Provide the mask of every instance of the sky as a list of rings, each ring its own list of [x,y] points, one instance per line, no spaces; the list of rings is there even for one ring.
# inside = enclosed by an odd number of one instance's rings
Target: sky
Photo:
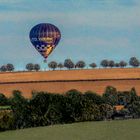
[[[30,62],[34,63],[38,63],[43,66],[43,59],[41,55],[36,51],[30,42],[29,37],[29,33],[32,27],[40,23],[51,23],[55,25],[60,29],[62,36],[59,44],[49,57],[48,62],[52,61],[63,62],[67,58],[71,58],[75,63],[79,60],[84,60],[88,64],[92,62],[99,64],[101,60],[106,59],[113,60],[117,62],[124,60],[128,62],[130,57],[135,56],[140,60],[140,0],[0,0],[0,65],[10,63],[14,64],[17,70],[24,69],[26,64]]]

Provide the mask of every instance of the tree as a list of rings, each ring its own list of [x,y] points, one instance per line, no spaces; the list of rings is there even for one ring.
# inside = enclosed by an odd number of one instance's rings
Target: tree
[[[124,61],[120,61],[119,65],[121,66],[119,67],[123,67],[122,68],[127,66],[127,63]]]
[[[72,89],[70,90],[65,93],[67,97],[68,96],[71,97],[76,97],[81,95],[81,92],[75,89]]]
[[[101,119],[100,115],[100,111],[99,106],[93,103],[92,102],[91,100],[87,100],[83,99],[82,102],[81,110],[80,121],[97,121],[101,120],[100,117]]]
[[[27,127],[28,123],[29,123],[28,119],[30,116],[30,111],[28,105],[28,100],[23,97],[21,92],[18,90],[14,90],[13,93],[13,97],[11,99],[11,107],[14,117],[15,122],[14,123],[15,128],[22,128]]]
[[[70,69],[74,68],[74,64],[71,59],[66,59],[64,62],[64,66],[69,69]]]
[[[100,64],[101,66],[106,68],[107,67],[109,66],[109,61],[105,59],[103,60],[102,60]]]
[[[53,61],[51,61],[48,65],[48,67],[54,70],[57,68],[57,62]]]
[[[134,67],[138,67],[140,63],[138,59],[135,57],[131,57],[129,61],[129,65],[133,66]]]
[[[108,61],[108,66],[112,68],[113,67],[115,66],[115,62],[113,60],[109,60],[111,61]]]
[[[40,69],[40,65],[39,64],[35,64],[34,66],[34,70],[39,71]]]
[[[118,95],[118,105],[121,105],[128,106],[126,105],[130,104],[131,100],[130,92],[128,91],[121,92],[123,91],[120,92],[119,90]]]
[[[132,103],[139,100],[139,98],[134,87],[130,90],[131,103]]]
[[[113,106],[118,104],[118,97],[116,88],[115,88],[111,86],[107,86],[104,94],[103,93],[103,98],[106,104],[112,105]]]
[[[57,67],[61,69],[65,66],[61,63],[59,63]]]
[[[1,66],[0,70],[3,72],[7,71],[7,67],[8,66],[4,65],[2,66]]]
[[[85,62],[81,60],[82,61],[78,61],[75,66],[77,68],[84,68],[86,66]]]
[[[8,100],[5,95],[0,93],[0,106],[7,105],[8,105]]]
[[[32,63],[28,63],[26,66],[26,68],[28,71],[32,71],[34,69],[34,65]]]
[[[96,68],[97,67],[96,63],[92,63],[88,65],[92,68]]]
[[[9,63],[9,64],[6,65],[7,69],[7,71],[13,71],[14,69],[14,65]]]
[[[101,114],[100,113],[101,116],[102,121],[103,120],[110,119],[113,114],[113,107],[111,105],[107,104],[102,104],[99,106]]]
[[[82,103],[81,105],[82,96],[81,92],[75,89],[74,89],[67,91],[65,94],[65,95],[68,99],[70,103],[69,106],[70,106],[69,109],[71,112],[71,114],[70,114],[74,121],[80,121],[82,106],[81,107]]]
[[[140,116],[140,101],[137,101],[133,102],[133,103],[128,105],[128,109],[130,113],[133,117],[134,118],[139,118]]]
[[[115,63],[115,67],[120,67],[120,63]]]
[[[92,100],[93,103],[99,105],[103,103],[104,103],[103,98],[99,95],[91,91],[86,91],[84,95],[82,96],[88,100]]]
[[[3,110],[0,114],[0,133],[2,131],[9,130],[13,130],[14,128],[14,120],[13,113],[10,112],[6,110],[5,111]]]
[[[130,102],[127,107],[133,117],[136,118],[140,117],[140,98],[137,94],[135,88],[132,88],[130,91]]]

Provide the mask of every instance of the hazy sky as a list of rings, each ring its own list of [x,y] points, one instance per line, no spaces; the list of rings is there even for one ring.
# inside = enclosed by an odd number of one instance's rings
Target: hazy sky
[[[37,24],[45,22],[55,24],[61,31],[62,35],[62,39],[57,47],[49,57],[48,61],[56,60],[58,62],[63,62],[65,58],[70,58],[74,61],[80,60],[84,60],[88,63],[94,62],[99,63],[103,59],[112,59],[116,61],[124,60],[128,61],[131,56],[137,56],[140,60],[140,0],[0,0],[0,65],[8,63],[14,63],[18,69],[24,68],[24,65],[29,62],[38,63],[42,63],[43,59],[41,55],[35,50],[30,42],[28,35],[32,27]]]

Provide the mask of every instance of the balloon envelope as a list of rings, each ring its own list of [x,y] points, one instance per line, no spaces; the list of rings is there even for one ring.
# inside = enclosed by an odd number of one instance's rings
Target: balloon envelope
[[[53,25],[49,23],[43,23],[39,24],[35,26],[31,29],[30,34],[29,33],[30,40],[33,45],[42,56],[46,59],[47,59],[47,58],[51,53],[57,45],[59,43],[61,36],[60,30],[54,25]]]

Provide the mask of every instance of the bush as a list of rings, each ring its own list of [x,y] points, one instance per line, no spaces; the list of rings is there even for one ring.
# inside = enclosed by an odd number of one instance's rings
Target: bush
[[[99,106],[95,104],[94,104],[92,100],[86,100],[84,97],[82,101],[81,100],[82,104],[81,109],[80,121],[91,121],[100,120],[100,113]]]
[[[99,95],[91,91],[86,91],[88,92],[85,92],[84,96],[83,94],[84,98],[86,98],[88,100],[92,100],[93,103],[99,105],[103,103],[104,103],[104,102],[103,98]]]
[[[14,119],[12,111],[0,111],[0,131],[10,130],[14,129]]]
[[[8,99],[4,94],[0,93],[0,106],[5,106],[9,104]]]
[[[103,99],[105,102],[105,103],[113,106],[118,104],[118,97],[116,88],[112,87],[113,86],[109,86],[107,87],[106,88],[105,93],[103,95]]]
[[[100,112],[100,116],[102,120],[111,119],[111,118],[113,114],[113,107],[111,105],[107,104],[102,104],[99,106]]]
[[[70,123],[74,122],[87,121],[94,121],[107,120],[116,117],[120,116],[124,118],[128,115],[132,116],[135,118],[140,118],[140,97],[136,93],[135,89],[133,88],[129,91],[122,92],[118,92],[115,87],[108,86],[105,91],[103,96],[98,95],[90,91],[88,91],[83,94],[79,90],[73,89],[68,91],[63,95],[44,92],[32,92],[34,93],[31,99],[26,99],[23,97],[21,92],[17,90],[13,91],[13,96],[10,100],[11,108],[13,110],[5,110],[2,114],[0,110],[0,130],[2,131],[12,129],[17,129],[29,127],[44,126],[56,124]],[[123,105],[123,109],[119,110],[114,108],[117,105]]]

